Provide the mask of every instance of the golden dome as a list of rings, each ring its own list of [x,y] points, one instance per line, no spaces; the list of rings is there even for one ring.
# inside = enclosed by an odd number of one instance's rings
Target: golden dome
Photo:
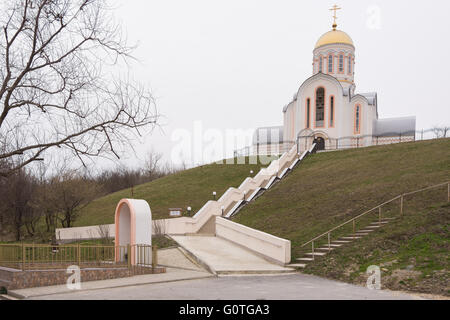
[[[324,45],[331,44],[337,44],[339,43],[344,44],[348,44],[354,46],[353,42],[350,36],[346,33],[342,31],[338,30],[331,30],[320,37],[315,46],[315,49]]]

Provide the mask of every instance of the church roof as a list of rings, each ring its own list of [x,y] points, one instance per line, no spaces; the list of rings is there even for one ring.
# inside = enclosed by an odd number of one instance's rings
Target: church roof
[[[328,44],[346,44],[354,46],[353,40],[351,38],[348,34],[340,30],[331,30],[320,37],[315,46],[315,49]]]
[[[373,131],[373,136],[397,136],[401,134],[404,135],[411,135],[415,133],[416,129],[416,117],[402,117],[400,118],[394,118],[382,119],[374,120]]]
[[[368,100],[368,104],[371,105],[376,105],[377,93],[375,92],[371,92],[367,93],[358,93],[363,96]]]

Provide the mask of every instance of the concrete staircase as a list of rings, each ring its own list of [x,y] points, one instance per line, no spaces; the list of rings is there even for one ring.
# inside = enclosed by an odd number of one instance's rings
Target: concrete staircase
[[[318,248],[314,248],[311,252],[306,253],[303,257],[295,259],[298,262],[289,264],[288,263],[287,267],[296,268],[305,268],[308,263],[314,262],[316,258],[325,256],[330,252],[336,250],[345,245],[351,244],[352,242],[362,238],[368,236],[373,232],[385,226],[397,218],[384,218],[371,223],[369,225],[358,231],[342,237],[336,240],[330,241],[330,243]]]

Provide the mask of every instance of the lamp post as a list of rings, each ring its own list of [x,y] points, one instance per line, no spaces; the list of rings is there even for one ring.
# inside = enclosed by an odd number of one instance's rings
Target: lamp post
[[[222,213],[221,215],[223,218],[224,214],[224,206],[221,206],[221,211]]]
[[[212,192],[213,198],[215,201],[216,199],[216,192],[214,191]]]
[[[188,216],[192,215],[191,214],[191,210],[192,210],[190,206],[188,206],[187,209]]]

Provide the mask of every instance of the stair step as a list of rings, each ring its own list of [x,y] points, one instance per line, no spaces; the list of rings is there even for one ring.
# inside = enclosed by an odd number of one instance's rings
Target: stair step
[[[387,224],[390,222],[384,221],[385,222],[381,221],[383,222],[376,221],[378,222],[372,222],[371,225],[382,225]]]
[[[391,218],[382,218],[382,220],[387,220],[391,221],[396,219],[398,218],[393,217]]]
[[[327,254],[323,252],[315,252],[313,253],[306,253],[306,255],[323,256]]]
[[[378,225],[372,225],[370,226],[365,227],[368,228],[372,228],[370,229],[375,228],[380,228],[380,226]]]
[[[287,267],[300,268],[305,268],[306,266],[306,264],[288,264]]]
[[[361,237],[351,236],[347,237],[343,237],[340,239],[348,240],[361,239]]]
[[[330,246],[333,247],[338,248],[336,247],[340,247],[344,244],[335,244],[331,243]]]
[[[371,229],[370,229],[368,230],[359,230],[358,233],[367,233],[375,231]]]
[[[295,260],[300,261],[314,261],[314,259],[312,258],[298,258]]]
[[[370,234],[368,233],[366,233],[358,232],[354,234],[350,234],[350,236],[365,236]]]
[[[319,248],[315,249],[315,250],[326,251],[330,251],[336,249],[334,248],[323,247]]]
[[[340,240],[336,240],[332,242],[334,243],[341,244],[350,243],[351,241]]]

